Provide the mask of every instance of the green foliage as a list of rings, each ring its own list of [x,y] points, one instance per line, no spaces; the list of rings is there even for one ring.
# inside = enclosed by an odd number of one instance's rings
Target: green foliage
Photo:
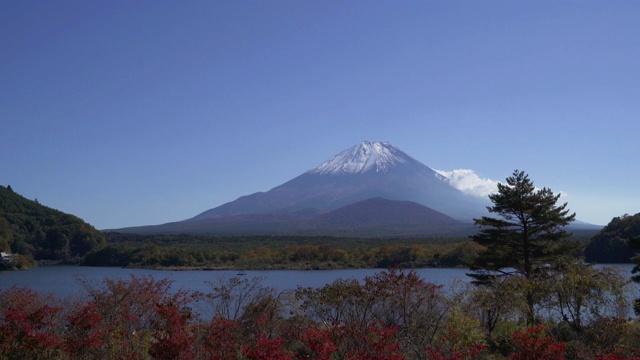
[[[640,275],[636,274],[640,271],[640,254],[633,254],[640,249],[640,213],[633,215],[633,216],[626,214],[621,217],[614,217],[609,224],[594,236],[585,250],[585,254],[587,261],[600,262],[623,263],[634,262],[636,265],[632,271],[635,275],[631,278],[636,282],[640,282]],[[636,299],[634,306],[635,313],[640,315],[640,299]]]
[[[640,213],[633,215],[626,214],[620,217],[615,217],[600,231],[594,236],[585,248],[585,257],[587,262],[608,263],[631,263],[636,250],[628,242],[635,237],[640,237]]]
[[[561,228],[573,221],[575,216],[566,209],[567,204],[556,206],[560,194],[555,195],[547,188],[537,190],[524,172],[515,170],[511,177],[506,178],[507,184],[498,184],[498,193],[489,196],[494,205],[487,209],[492,213],[497,214],[499,218],[485,217],[475,219],[475,223],[481,226],[480,232],[472,237],[475,242],[487,248],[474,261],[471,268],[477,271],[476,278],[481,279],[481,275],[487,271],[499,271],[511,267],[516,274],[529,278],[549,263],[561,256],[569,254],[575,249],[575,245],[566,241],[571,235]]]
[[[526,173],[515,170],[512,176],[508,177],[505,184],[498,184],[498,193],[488,196],[494,205],[487,209],[500,217],[495,218],[485,216],[474,221],[482,227],[477,235],[472,236],[473,240],[486,248],[474,260],[470,268],[476,272],[470,275],[476,278],[476,282],[487,284],[492,277],[516,275],[532,282],[525,291],[528,305],[528,321],[533,323],[535,298],[535,290],[533,285],[537,278],[544,276],[549,264],[554,262],[562,256],[571,255],[576,248],[576,244],[568,241],[570,234],[562,228],[574,220],[576,213],[570,214],[566,204],[556,205],[560,197],[547,188],[537,189]]]
[[[469,297],[465,299],[469,309],[474,309],[475,313],[475,317],[479,320],[481,328],[488,334],[489,338],[493,338],[494,331],[499,331],[500,326],[511,321],[518,321],[520,314],[526,313],[527,309],[526,299],[522,291],[524,280],[520,277],[497,277],[489,280],[491,282],[485,286],[480,286],[465,291]]]
[[[571,258],[566,258],[553,264],[546,279],[541,279],[539,285],[544,295],[543,303],[545,309],[553,315],[560,318],[571,327],[574,332],[580,336],[584,335],[585,326],[609,314],[616,314],[622,318],[628,311],[628,305],[627,296],[630,291],[630,280],[617,269],[608,267],[596,267]]]
[[[622,219],[616,218],[611,222],[617,224],[619,228],[623,226],[625,228],[621,231],[622,235],[626,237],[626,245],[630,248],[636,250],[640,250],[640,213],[633,216],[624,215]],[[637,253],[630,259],[636,264],[631,272],[633,273],[632,280],[640,284],[640,275],[638,274],[640,271],[640,253]],[[637,298],[634,303],[633,308],[636,315],[640,315],[640,298]]]
[[[90,252],[104,246],[105,238],[103,234],[77,217],[44,206],[20,196],[11,189],[0,186],[0,250],[22,255],[25,259],[67,261],[80,259]]]

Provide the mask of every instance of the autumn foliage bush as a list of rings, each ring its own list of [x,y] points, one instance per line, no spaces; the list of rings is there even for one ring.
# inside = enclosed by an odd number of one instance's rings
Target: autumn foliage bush
[[[61,314],[62,308],[55,304],[55,300],[50,296],[44,296],[28,288],[15,287],[0,293],[0,307],[2,311],[2,316],[0,324],[0,353],[2,357],[11,359],[16,358],[50,358],[58,352],[62,344],[62,330],[59,325],[62,319]]]
[[[550,336],[546,334],[546,327],[542,325],[536,325],[536,326],[528,328],[521,332],[514,333],[512,337],[512,341],[516,348],[515,352],[509,357],[513,360],[537,360],[541,359],[556,360],[563,360],[564,358],[566,344],[563,342],[557,342]]]
[[[224,279],[211,283],[211,293],[199,293],[173,288],[170,280],[134,276],[124,279],[106,279],[100,282],[83,281],[85,295],[74,301],[60,299],[25,288],[14,287],[0,292],[0,359],[200,359],[223,360],[254,359],[294,360],[303,359],[334,360],[392,360],[415,359],[442,360],[497,359],[564,359],[565,343],[556,340],[544,326],[533,326],[510,335],[514,347],[509,354],[492,353],[482,338],[483,330],[478,319],[473,319],[473,311],[463,311],[468,305],[445,291],[443,287],[426,282],[411,271],[391,269],[366,278],[364,282],[340,280],[321,288],[302,288],[292,293],[276,293],[274,289],[264,288],[256,279],[242,278]],[[589,358],[594,360],[633,359],[640,351],[627,336],[625,343],[617,342]],[[624,321],[602,322],[615,324],[617,330],[626,325]]]

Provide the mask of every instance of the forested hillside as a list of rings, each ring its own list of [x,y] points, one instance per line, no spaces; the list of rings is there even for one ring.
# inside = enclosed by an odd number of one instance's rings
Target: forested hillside
[[[88,253],[105,245],[105,236],[93,227],[77,217],[42,205],[35,200],[29,200],[14,192],[10,186],[0,186],[0,251],[21,255],[15,257],[13,266],[20,267],[25,267],[35,260],[73,261],[81,259]]]
[[[607,263],[632,263],[631,258],[633,258],[637,250],[633,250],[628,244],[628,240],[636,237],[640,237],[640,213],[633,215],[624,214],[624,216],[613,218],[610,223],[594,236],[585,249],[585,257],[588,262]]]

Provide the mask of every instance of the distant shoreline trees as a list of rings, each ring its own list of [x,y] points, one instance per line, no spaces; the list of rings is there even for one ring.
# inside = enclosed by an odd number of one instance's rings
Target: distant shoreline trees
[[[273,236],[253,236],[245,237],[231,236],[159,235],[106,233],[108,246],[86,255],[83,265],[100,266],[140,267],[162,269],[180,268],[203,269],[310,269],[385,268],[397,266],[407,268],[442,267],[455,267],[462,266],[475,255],[479,248],[465,238],[440,239],[422,238],[396,238],[374,239],[323,237]]]

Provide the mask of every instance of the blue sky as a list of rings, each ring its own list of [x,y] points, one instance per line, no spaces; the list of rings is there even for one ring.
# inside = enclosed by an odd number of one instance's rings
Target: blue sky
[[[640,212],[640,20],[640,2],[634,1],[283,1],[67,1],[7,0],[0,3],[0,183],[29,198],[80,217],[101,229],[179,221],[252,192],[266,191],[314,167],[335,154],[362,141],[388,141],[431,168],[446,171],[464,169],[484,180],[502,180],[516,169],[527,171],[536,185],[567,194],[563,199],[582,221],[605,225],[615,216]]]

